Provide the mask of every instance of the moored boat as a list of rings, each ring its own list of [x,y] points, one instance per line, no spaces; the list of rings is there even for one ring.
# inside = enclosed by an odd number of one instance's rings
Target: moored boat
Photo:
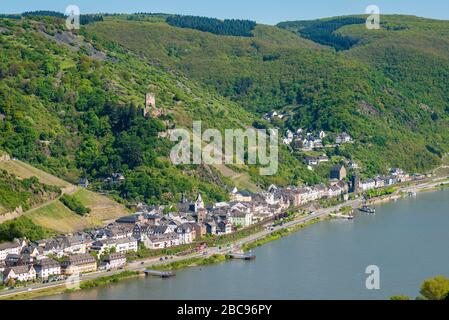
[[[360,208],[359,207],[359,211],[360,211],[372,214],[375,213],[375,209],[367,206],[365,205],[363,206]]]

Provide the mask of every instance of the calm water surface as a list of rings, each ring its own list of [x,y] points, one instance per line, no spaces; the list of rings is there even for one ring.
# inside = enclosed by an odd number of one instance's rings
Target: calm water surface
[[[449,276],[449,189],[419,194],[415,197],[385,204],[378,207],[375,215],[358,214],[354,221],[326,221],[315,224],[277,241],[272,242],[253,251],[258,256],[254,262],[232,261],[216,265],[180,270],[175,278],[168,279],[148,278],[132,279],[108,286],[90,290],[48,297],[45,299],[388,299],[391,295],[404,294],[414,297],[418,295],[420,283],[425,279],[440,274]],[[365,285],[365,268],[370,265],[377,265],[380,269],[380,290],[366,290]]]

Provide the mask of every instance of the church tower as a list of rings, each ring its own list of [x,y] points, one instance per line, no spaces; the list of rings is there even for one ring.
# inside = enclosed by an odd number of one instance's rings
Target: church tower
[[[200,193],[199,195],[198,193],[198,196],[195,202],[195,212],[199,212],[198,211],[205,208],[205,206],[203,200]]]

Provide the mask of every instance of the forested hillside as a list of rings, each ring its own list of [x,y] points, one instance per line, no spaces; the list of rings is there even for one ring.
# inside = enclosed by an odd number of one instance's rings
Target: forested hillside
[[[104,190],[129,201],[145,201],[149,203],[168,203],[178,201],[183,193],[192,197],[201,191],[207,201],[218,201],[227,198],[227,189],[234,185],[234,177],[245,186],[265,186],[273,182],[287,184],[293,181],[316,181],[321,178],[307,171],[301,162],[283,150],[285,160],[281,166],[279,174],[273,177],[259,177],[257,168],[237,168],[226,178],[218,168],[199,166],[173,166],[168,158],[173,143],[162,137],[168,128],[179,126],[191,128],[193,120],[203,120],[203,128],[219,126],[220,130],[249,126],[258,118],[236,104],[181,74],[156,65],[110,41],[103,40],[83,29],[80,36],[64,30],[64,21],[53,17],[32,17],[22,19],[0,19],[1,40],[0,76],[2,80],[0,86],[0,131],[0,147],[11,155],[75,183],[81,177],[88,177],[94,189]],[[158,107],[165,112],[160,118],[144,117],[142,111],[147,91],[155,94]],[[124,174],[127,180],[120,184],[105,184],[104,180],[117,172]]]
[[[279,110],[288,114],[285,120],[273,124],[283,129],[323,130],[335,134],[345,131],[355,138],[355,143],[326,151],[330,157],[353,159],[360,163],[366,176],[385,172],[391,167],[400,167],[412,172],[423,172],[439,165],[442,155],[449,151],[449,22],[403,16],[384,16],[381,30],[366,30],[363,23],[365,17],[345,17],[305,22],[285,22],[276,27],[224,20],[151,14],[130,15],[96,15],[86,19],[86,23],[76,35],[65,31],[63,19],[31,15],[24,18],[0,19],[0,148],[17,157],[73,182],[88,176],[93,188],[101,188],[128,201],[141,200],[151,203],[167,203],[177,201],[185,191],[190,197],[200,190],[209,201],[226,199],[226,188],[238,182],[256,187],[265,187],[271,183],[286,185],[325,181],[328,173],[308,170],[303,162],[304,154],[292,154],[282,146],[279,173],[272,177],[260,177],[255,166],[227,167],[173,166],[168,158],[173,143],[162,137],[167,129],[175,126],[191,128],[193,120],[203,120],[203,128],[243,128],[249,126],[266,127],[271,125],[260,119],[265,112]],[[155,93],[157,106],[166,114],[159,118],[143,118],[144,97],[147,92]],[[102,182],[116,171],[125,174],[126,182],[110,186]]]
[[[138,54],[149,62],[161,64],[167,68],[174,69],[228,98],[260,117],[263,113],[274,110],[287,110],[291,115],[279,126],[294,129],[300,127],[310,130],[323,130],[333,132],[347,131],[359,142],[335,150],[329,155],[340,155],[362,162],[367,175],[385,171],[392,166],[399,166],[411,171],[425,171],[439,164],[441,155],[448,151],[448,129],[449,111],[447,107],[449,67],[447,49],[449,22],[399,16],[383,16],[382,30],[367,30],[362,22],[367,18],[358,16],[326,19],[307,23],[287,22],[280,24],[281,28],[257,25],[252,38],[225,37],[203,32],[172,27],[160,21],[131,22],[116,16],[88,26],[85,30],[98,38],[111,40]]]

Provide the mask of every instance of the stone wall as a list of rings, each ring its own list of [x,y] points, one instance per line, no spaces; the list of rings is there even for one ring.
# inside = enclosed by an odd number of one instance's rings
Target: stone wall
[[[18,206],[14,211],[5,213],[0,215],[0,224],[5,222],[11,220],[15,219],[19,217],[23,214],[23,210],[21,206]]]

